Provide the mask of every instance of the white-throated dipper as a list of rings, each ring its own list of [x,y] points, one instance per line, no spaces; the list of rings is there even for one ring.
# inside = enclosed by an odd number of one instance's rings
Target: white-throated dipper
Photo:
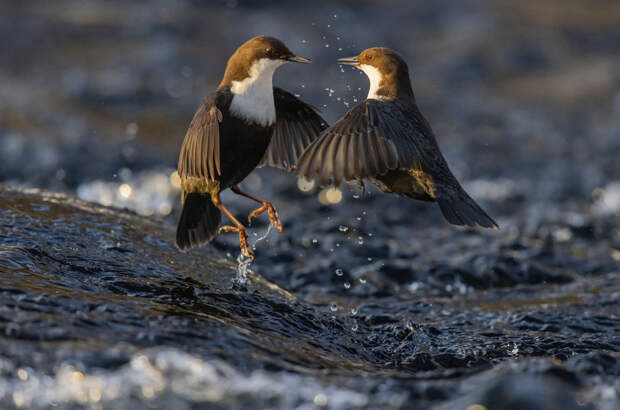
[[[344,117],[323,132],[304,152],[297,162],[297,175],[309,179],[316,179],[319,185],[339,184],[344,181],[356,181],[361,184],[365,178],[383,191],[425,201],[437,202],[446,220],[451,224],[488,227],[498,229],[496,222],[486,214],[464,190],[450,170],[438,146],[432,129],[418,108],[411,85],[407,63],[394,51],[388,48],[377,47],[367,49],[355,57],[338,59],[338,63],[353,66],[363,71],[371,81],[367,99],[347,112]]]
[[[250,214],[248,221],[267,210],[271,224],[281,231],[282,227],[275,209],[270,202],[262,200],[240,190],[237,185],[253,170],[259,165],[271,165],[291,171],[302,152],[327,126],[315,108],[303,102],[287,91],[273,86],[272,79],[276,69],[288,62],[309,63],[308,59],[296,56],[280,40],[265,36],[258,36],[241,45],[229,59],[222,81],[214,93],[209,96],[196,112],[190,124],[181,148],[178,164],[178,171],[181,181],[183,207],[177,228],[175,245],[182,250],[209,243],[218,231],[238,232],[242,254],[253,257],[244,226],[227,210],[220,200],[220,191],[230,188],[235,193],[261,203],[261,207]],[[221,212],[225,213],[234,226],[220,226]]]

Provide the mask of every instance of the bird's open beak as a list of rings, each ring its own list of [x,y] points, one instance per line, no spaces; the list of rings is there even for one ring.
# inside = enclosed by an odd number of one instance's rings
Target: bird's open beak
[[[289,56],[291,57],[286,57],[286,60],[291,62],[302,63],[311,63],[311,60],[303,57],[297,56]]]
[[[356,66],[355,67],[359,65],[359,61],[358,60],[356,55],[355,57],[338,58],[338,63],[340,64],[354,66]]]

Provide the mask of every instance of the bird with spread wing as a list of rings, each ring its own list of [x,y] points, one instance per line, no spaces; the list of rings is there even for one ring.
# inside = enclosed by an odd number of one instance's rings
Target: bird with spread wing
[[[272,204],[243,191],[238,186],[257,166],[268,165],[282,168],[289,171],[293,170],[301,153],[327,126],[317,110],[283,89],[273,86],[272,78],[276,69],[289,62],[310,63],[308,59],[294,55],[280,40],[264,35],[249,40],[237,49],[228,62],[223,79],[217,89],[198,109],[191,122],[182,145],[179,157],[178,170],[181,181],[183,207],[177,228],[175,245],[182,251],[209,243],[218,232],[238,232],[242,253],[253,258],[253,254],[245,228],[222,203],[219,193],[229,188],[235,193],[260,203],[261,207],[250,214],[249,221],[267,210],[272,225],[281,231],[282,227],[276,210]],[[233,224],[220,227],[222,211]]]
[[[349,181],[362,184],[365,179],[378,186],[382,191],[424,201],[437,202],[447,222],[457,225],[479,226],[498,229],[497,223],[483,211],[461,186],[450,170],[440,150],[431,127],[418,108],[411,85],[407,63],[395,52],[389,48],[376,47],[365,50],[356,57],[340,59],[339,64],[351,65],[363,71],[371,81],[367,99],[347,112],[345,116],[324,131],[304,152],[298,161],[296,173],[307,179],[316,179],[321,186]]]

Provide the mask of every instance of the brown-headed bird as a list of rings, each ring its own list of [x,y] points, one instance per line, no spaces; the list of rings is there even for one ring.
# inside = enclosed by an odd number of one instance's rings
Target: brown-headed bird
[[[302,152],[327,126],[315,108],[303,102],[287,91],[273,86],[272,80],[275,69],[289,62],[310,63],[308,59],[296,56],[280,40],[263,35],[249,40],[238,48],[228,61],[224,76],[219,86],[198,109],[191,122],[181,148],[177,169],[181,180],[183,206],[177,229],[175,245],[182,250],[209,243],[215,235],[221,231],[239,233],[240,246],[243,254],[253,257],[245,228],[220,201],[220,192],[228,188],[237,193],[263,205],[249,215],[249,220],[267,210],[272,225],[281,231],[282,227],[275,209],[271,203],[241,191],[237,185],[259,165],[271,165],[291,171]],[[222,211],[235,226],[220,226]]]
[[[496,222],[486,214],[464,190],[452,173],[438,146],[433,132],[428,122],[417,107],[409,76],[407,63],[394,51],[387,48],[376,47],[367,49],[355,57],[339,59],[340,64],[350,65],[363,71],[370,79],[370,89],[367,99],[347,112],[345,116],[322,133],[304,152],[298,161],[296,174],[307,179],[316,179],[320,186],[332,184],[338,185],[344,181],[353,181],[362,184],[364,179],[378,186],[382,191],[424,201],[437,202],[446,220],[451,224],[497,228]]]

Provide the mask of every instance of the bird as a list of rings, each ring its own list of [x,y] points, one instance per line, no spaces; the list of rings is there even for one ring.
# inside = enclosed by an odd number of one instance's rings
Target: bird
[[[246,229],[221,202],[220,193],[227,189],[262,205],[248,216],[248,222],[267,210],[271,224],[282,232],[282,226],[275,208],[270,202],[243,191],[238,186],[255,168],[265,165],[273,166],[292,171],[301,152],[328,126],[317,109],[281,88],[273,86],[273,76],[276,69],[289,62],[310,63],[309,59],[297,56],[280,40],[270,36],[257,36],[243,43],[229,58],[222,80],[214,92],[200,105],[191,121],[181,146],[177,171],[180,178],[182,208],[177,227],[175,243],[177,248],[183,251],[208,244],[216,234],[223,232],[238,232],[242,255],[255,258],[249,243]],[[233,224],[220,227],[222,211]]]
[[[431,126],[418,108],[410,80],[408,65],[396,51],[382,47],[373,47],[363,51],[357,56],[338,59],[339,64],[352,66],[364,72],[369,79],[370,85],[367,99],[349,110],[343,117],[321,133],[305,150],[298,160],[296,172],[298,177],[308,180],[315,179],[319,186],[336,185],[346,182],[363,185],[365,179],[383,191],[418,200],[437,203],[445,219],[451,224],[499,229],[499,225],[467,194],[451,171],[439,148]]]

